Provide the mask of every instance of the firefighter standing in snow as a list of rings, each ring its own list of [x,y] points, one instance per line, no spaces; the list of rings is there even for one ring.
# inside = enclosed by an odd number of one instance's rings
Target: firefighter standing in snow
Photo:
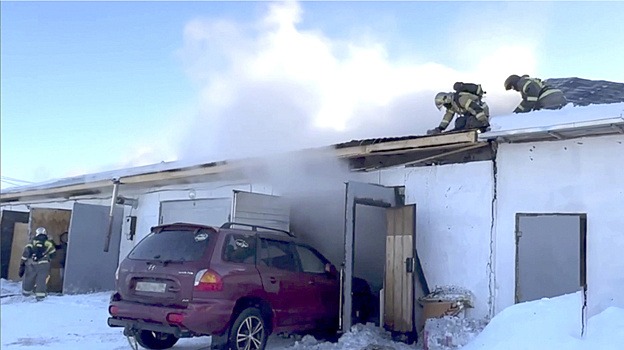
[[[561,108],[567,104],[567,100],[561,90],[549,86],[537,78],[532,78],[527,75],[520,76],[516,75],[510,75],[505,81],[504,85],[506,90],[514,90],[520,92],[523,100],[512,113],[522,113],[529,112],[533,110],[548,109],[556,110]]]
[[[485,130],[489,125],[489,107],[482,99],[483,91],[480,85],[476,84],[466,84],[459,82],[454,84],[455,92],[440,92],[435,97],[435,105],[440,110],[445,106],[446,112],[438,127],[427,131],[428,135],[440,133],[446,129],[456,114],[460,115],[456,119],[453,131],[471,129],[480,129]]]
[[[53,257],[56,251],[54,243],[48,240],[46,229],[40,226],[36,231],[34,239],[25,246],[21,259],[19,271],[19,276],[23,277],[22,288],[23,295],[28,296],[35,294],[37,300],[41,300],[45,298],[47,294],[47,281],[50,271],[50,261]]]

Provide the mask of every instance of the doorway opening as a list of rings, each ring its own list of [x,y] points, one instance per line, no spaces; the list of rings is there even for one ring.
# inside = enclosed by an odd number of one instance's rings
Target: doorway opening
[[[380,326],[380,294],[383,288],[384,280],[386,245],[386,209],[382,207],[369,206],[356,203],[355,212],[355,221],[353,255],[352,318],[352,324],[373,322],[376,326]]]
[[[353,324],[371,322],[398,336],[405,336],[409,343],[415,339],[415,321],[419,314],[414,307],[416,298],[422,295],[420,289],[416,291],[416,271],[423,271],[415,267],[417,254],[415,245],[416,225],[416,205],[404,205],[404,187],[389,187],[373,184],[348,182],[346,188],[345,211],[345,254],[344,267],[341,274],[341,298],[340,329],[344,332],[348,331]],[[368,300],[369,309],[359,309],[364,300]]]

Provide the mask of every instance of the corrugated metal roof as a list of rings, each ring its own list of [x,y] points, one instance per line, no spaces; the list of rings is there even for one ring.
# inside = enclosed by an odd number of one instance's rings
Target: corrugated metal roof
[[[333,145],[334,149],[338,149],[351,147],[358,146],[363,146],[381,143],[385,143],[389,142],[398,141],[410,140],[423,138],[427,138],[436,135],[409,135],[407,136],[398,137],[378,138],[374,138],[357,140],[353,140],[346,142]],[[460,134],[466,131],[454,131],[452,132],[445,132],[444,135],[453,134]]]

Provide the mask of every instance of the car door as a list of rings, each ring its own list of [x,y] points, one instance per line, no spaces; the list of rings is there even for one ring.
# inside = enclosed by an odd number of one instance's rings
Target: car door
[[[309,301],[301,292],[307,283],[302,277],[296,252],[294,247],[290,242],[272,239],[260,238],[260,249],[257,262],[257,268],[260,273],[262,281],[268,300],[275,312],[277,327],[292,327],[297,328],[302,325],[308,325],[312,320]]]
[[[309,246],[301,244],[296,244],[296,248],[300,261],[303,276],[307,286],[301,293],[310,301],[314,322],[318,324],[324,324],[337,320],[339,312],[339,295],[340,289],[337,275],[331,275],[326,269],[326,265],[330,263],[317,251],[313,248]]]

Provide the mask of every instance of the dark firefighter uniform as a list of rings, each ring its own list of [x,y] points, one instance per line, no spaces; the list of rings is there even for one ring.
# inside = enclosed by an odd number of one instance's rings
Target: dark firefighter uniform
[[[19,276],[23,277],[22,286],[22,291],[23,295],[28,296],[35,294],[37,300],[43,300],[47,295],[47,281],[50,271],[50,261],[53,257],[56,251],[54,242],[49,241],[45,228],[38,228],[34,239],[25,246],[22,254],[19,272]]]
[[[520,76],[510,75],[505,82],[505,89],[508,90],[512,89],[521,93],[522,101],[512,113],[522,113],[529,112],[533,110],[548,109],[559,109],[567,104],[567,100],[561,90],[548,86],[539,79],[530,77],[527,75]]]
[[[489,107],[480,97],[474,94],[466,92],[445,93],[441,92],[436,95],[435,100],[436,107],[440,110],[445,106],[446,112],[438,127],[427,131],[427,134],[434,134],[439,133],[446,129],[456,114],[460,116],[456,117],[454,131],[468,129],[484,129],[489,127]]]

